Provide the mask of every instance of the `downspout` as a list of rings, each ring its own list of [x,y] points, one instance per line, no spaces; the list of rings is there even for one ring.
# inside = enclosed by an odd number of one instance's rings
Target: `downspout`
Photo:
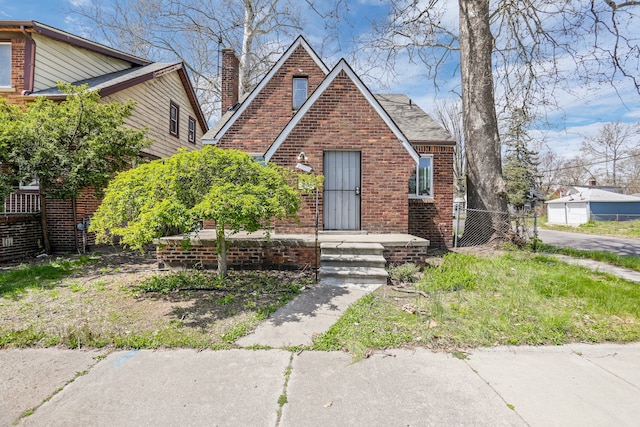
[[[20,29],[25,38],[25,49],[23,85],[23,90],[21,94],[22,96],[28,95],[33,92],[35,73],[35,43],[32,37],[26,30],[24,25],[20,25]]]

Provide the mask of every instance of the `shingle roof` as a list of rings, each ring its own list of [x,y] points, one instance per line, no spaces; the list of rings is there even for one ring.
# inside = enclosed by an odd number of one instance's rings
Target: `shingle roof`
[[[455,144],[455,140],[434,119],[425,112],[416,104],[412,102],[410,98],[403,94],[376,94],[375,96],[378,101],[391,117],[411,143],[431,143],[435,142],[443,144],[451,145]]]
[[[598,189],[590,189],[588,188],[579,193],[572,194],[568,196],[552,200],[547,201],[546,204],[568,203],[591,202],[640,202],[640,197],[638,197],[620,194],[615,193]]]
[[[135,67],[83,80],[72,83],[75,85],[88,84],[90,90],[99,90],[117,85],[123,84],[129,81],[148,75],[152,74],[164,69],[181,63],[162,63],[158,62],[142,67]],[[60,96],[65,95],[56,87],[55,87],[31,93],[30,96]]]

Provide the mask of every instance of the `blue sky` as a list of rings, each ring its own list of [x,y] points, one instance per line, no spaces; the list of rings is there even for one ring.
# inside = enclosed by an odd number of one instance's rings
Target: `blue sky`
[[[618,92],[608,85],[584,88],[577,84],[572,87],[572,93],[559,92],[557,98],[562,110],[551,113],[550,118],[554,126],[534,132],[534,136],[547,138],[549,148],[564,157],[570,157],[579,153],[580,143],[585,136],[595,136],[602,124],[610,121],[637,122],[640,118],[640,96],[629,82],[623,82]],[[0,19],[5,20],[9,19],[36,20],[75,34],[80,27],[76,18],[68,11],[76,4],[88,0],[0,0]],[[436,91],[432,83],[424,74],[422,67],[401,59],[397,62],[404,65],[396,69],[397,77],[388,88],[371,88],[377,90],[394,93],[406,93],[425,110],[431,111],[435,100],[442,100],[455,97],[446,88]],[[350,22],[343,24],[340,29],[343,35],[343,44],[368,28],[370,20],[385,14],[389,0],[350,0]],[[306,36],[314,47],[314,35],[319,40],[322,36],[322,25],[316,21],[310,20],[305,28]],[[334,65],[341,55],[341,48],[345,51],[344,55],[348,56],[349,45],[334,46],[336,53],[334,57],[326,59],[329,66]],[[445,19],[457,20],[455,8]],[[452,87],[458,86],[458,77],[450,82]]]

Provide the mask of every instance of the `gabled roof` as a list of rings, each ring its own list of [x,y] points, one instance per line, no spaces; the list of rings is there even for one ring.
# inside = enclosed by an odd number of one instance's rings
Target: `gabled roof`
[[[138,66],[149,65],[151,61],[131,55],[109,47],[69,33],[51,26],[46,25],[36,21],[4,20],[0,20],[0,28],[10,29],[15,28],[15,32],[26,32],[37,33],[59,41],[65,42],[75,46],[87,49],[108,56],[126,61]]]
[[[640,197],[638,197],[620,194],[615,193],[598,189],[586,188],[582,192],[569,195],[569,196],[547,201],[547,204],[575,203],[586,202],[614,202],[618,203],[633,202],[640,203]]]
[[[455,145],[455,140],[430,116],[425,112],[407,96],[403,94],[376,94],[375,97],[408,139],[412,143],[416,144],[420,143],[424,144]]]
[[[250,93],[236,110],[231,112],[223,112],[223,116],[213,128],[203,136],[203,144],[216,144],[221,136],[226,132],[241,115],[288,59],[298,47],[303,47],[312,59],[325,74],[329,74],[329,70],[320,58],[301,35],[299,36],[285,52],[261,81]]]
[[[97,90],[102,97],[110,95],[152,79],[159,77],[172,72],[177,71],[190,101],[192,107],[197,115],[197,119],[201,127],[205,131],[209,128],[201,109],[191,82],[181,62],[169,63],[161,63],[159,62],[140,67],[135,67],[75,82],[71,84],[76,85],[87,84],[90,90]],[[29,98],[41,96],[45,96],[51,99],[63,99],[67,96],[56,87],[28,94]]]
[[[409,142],[407,138],[374,96],[347,63],[343,58],[338,63],[300,108],[292,118],[264,155],[265,160],[269,161],[289,134],[308,111],[341,72],[345,72],[370,104],[400,141],[402,141],[403,146],[414,160],[418,162],[420,156]]]

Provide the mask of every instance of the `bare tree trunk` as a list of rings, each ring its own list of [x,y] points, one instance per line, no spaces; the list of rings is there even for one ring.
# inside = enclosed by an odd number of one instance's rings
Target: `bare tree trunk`
[[[466,147],[467,188],[468,208],[500,212],[507,212],[506,186],[502,175],[501,150],[495,106],[493,83],[492,62],[493,37],[490,29],[489,16],[489,0],[460,0],[460,43],[463,113],[463,124]],[[507,231],[505,226],[489,219],[487,215],[477,216],[468,214],[467,223],[483,233],[480,237],[476,234],[474,241],[485,243],[498,239],[504,239]],[[478,224],[477,221],[490,222],[486,224]]]
[[[224,229],[224,225],[216,223],[216,230],[217,250],[218,272],[219,277],[227,277],[227,248],[225,234]]]

